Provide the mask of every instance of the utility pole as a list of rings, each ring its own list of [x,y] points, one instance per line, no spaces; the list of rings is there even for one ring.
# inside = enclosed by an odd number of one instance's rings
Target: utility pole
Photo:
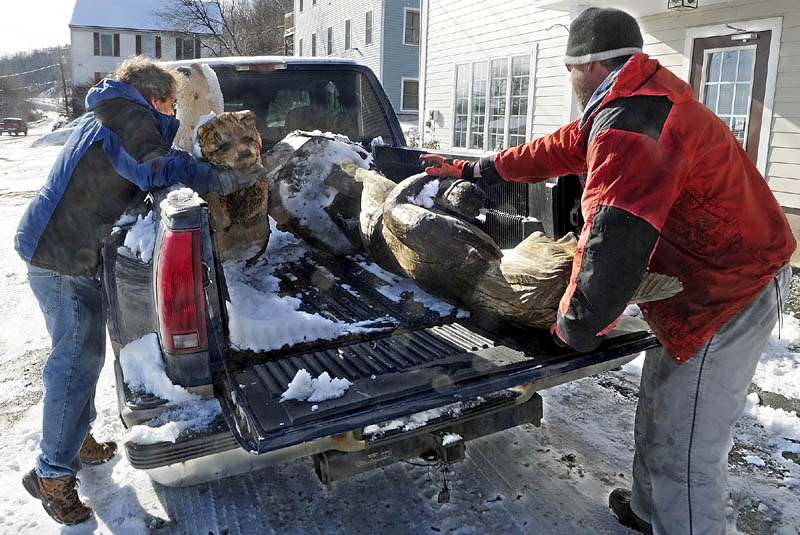
[[[65,114],[69,120],[72,118],[70,114],[68,97],[67,96],[67,90],[64,73],[63,63],[66,59],[62,56],[59,60],[59,64],[61,73],[62,85],[63,89]]]

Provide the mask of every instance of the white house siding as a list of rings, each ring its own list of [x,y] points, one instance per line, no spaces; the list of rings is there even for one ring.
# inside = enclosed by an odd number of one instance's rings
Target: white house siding
[[[332,56],[353,59],[367,66],[380,78],[382,74],[381,67],[381,49],[382,29],[381,12],[382,0],[342,0],[335,2],[324,0],[317,0],[316,5],[310,0],[303,0],[303,11],[300,10],[300,0],[295,0],[294,5],[295,26],[294,43],[294,55],[311,56],[311,35],[316,32],[317,38],[317,56],[323,57],[328,56],[327,43],[327,27],[333,27],[333,47]],[[372,43],[365,46],[365,14],[372,9],[373,14]],[[351,50],[344,51],[346,19],[351,19]],[[302,39],[302,55],[299,47]]]
[[[640,23],[645,39],[645,51],[685,79],[689,60],[684,57],[686,32],[688,28],[729,24],[736,27],[748,26],[737,22],[782,17],[780,48],[771,130],[765,168],[765,174],[771,188],[788,213],[800,214],[800,0],[761,0],[757,2],[736,0],[732,2],[703,7],[702,2],[696,11],[679,15],[667,14],[642,18]]]
[[[533,8],[529,0],[513,0],[502,2],[491,2],[483,0],[460,0],[456,2],[441,0],[425,0],[423,4],[423,19],[426,60],[422,72],[423,96],[421,117],[427,120],[430,112],[434,112],[433,136],[439,141],[441,150],[452,151],[455,64],[508,56],[528,52],[534,54],[534,78],[529,86],[534,92],[532,116],[528,126],[528,140],[551,132],[563,124],[567,103],[565,93],[568,81],[562,58],[566,47],[567,30],[557,24],[568,25],[570,18],[565,12]],[[468,154],[463,149],[457,152]]]
[[[538,43],[533,118],[530,138],[534,138],[551,132],[576,113],[571,108],[570,90],[562,59],[566,42],[566,29],[559,27],[546,29],[557,23],[569,25],[570,17],[566,11],[542,10],[530,7],[528,0],[515,0],[499,3],[482,0],[462,0],[456,3],[439,0],[426,0],[423,4],[423,42],[421,74],[424,95],[420,117],[427,118],[430,110],[437,110],[433,136],[440,141],[442,151],[451,151],[454,90],[454,69],[457,62],[506,54],[513,47]],[[706,5],[701,1],[698,10],[680,13],[670,12],[639,18],[645,41],[644,51],[687,80],[689,60],[685,55],[687,31],[697,31],[704,27],[752,21],[780,18],[780,46],[771,122],[762,123],[762,128],[771,127],[765,162],[760,162],[770,186],[785,209],[796,236],[800,237],[800,0],[737,0]],[[800,264],[800,252],[795,262]]]
[[[383,47],[383,64],[381,82],[391,101],[396,112],[401,119],[417,120],[417,112],[403,113],[401,100],[402,82],[403,78],[412,79],[418,79],[419,51],[419,46],[405,45],[404,39],[405,9],[419,10],[419,0],[386,0],[384,4]]]
[[[136,35],[160,35],[162,40],[161,49],[161,61],[175,60],[176,44],[176,34],[154,32],[122,30],[110,28],[71,28],[72,80],[73,85],[93,83],[96,72],[107,74],[111,72],[125,59],[136,54]],[[120,53],[118,57],[112,56],[94,56],[93,32],[107,33],[111,34],[118,33],[120,37]],[[201,49],[201,57],[207,57],[211,55],[209,49],[204,46]]]

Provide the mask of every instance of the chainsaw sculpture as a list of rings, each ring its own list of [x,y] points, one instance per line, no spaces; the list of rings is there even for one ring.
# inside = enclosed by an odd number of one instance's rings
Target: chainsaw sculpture
[[[265,169],[264,176],[251,186],[226,196],[212,191],[206,195],[221,260],[241,259],[245,255],[249,255],[248,264],[252,263],[263,254],[267,247],[270,231],[268,212],[268,186]],[[256,116],[251,111],[223,112],[197,127],[197,142],[203,159],[219,168],[245,169],[260,160],[261,138],[255,127]]]
[[[356,170],[354,178],[364,185],[361,220],[366,249],[380,266],[393,271],[400,267],[401,273],[412,279],[423,289],[460,303],[476,313],[525,326],[548,328],[555,320],[559,302],[568,285],[577,244],[577,238],[571,233],[556,241],[539,232],[534,233],[510,251],[501,251],[491,238],[471,222],[483,204],[483,192],[472,182],[451,179],[441,180],[422,174],[410,177],[389,190],[388,179],[374,171]],[[674,277],[648,272],[630,302],[639,303],[668,298],[682,290],[682,284]],[[434,191],[432,207],[415,205],[426,186]],[[379,194],[388,190],[385,200],[381,203]],[[376,226],[382,226],[379,237]]]
[[[422,174],[412,176],[398,184],[369,168],[372,160],[361,147],[345,139],[295,132],[280,144],[269,167],[270,203],[270,214],[281,227],[338,256],[363,252],[382,268],[413,279],[422,289],[464,305],[475,313],[526,326],[547,328],[553,323],[560,300],[568,285],[577,244],[575,236],[571,233],[557,241],[536,232],[510,251],[502,251],[492,239],[476,225],[476,217],[486,201],[483,191],[473,182],[459,179],[439,179]],[[648,272],[633,298],[633,303],[664,299],[681,291],[682,286],[676,278]],[[341,159],[348,154],[355,159],[351,161]]]

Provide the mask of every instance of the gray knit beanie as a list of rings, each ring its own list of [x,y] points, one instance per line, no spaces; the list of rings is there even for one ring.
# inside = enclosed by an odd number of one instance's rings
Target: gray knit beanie
[[[602,61],[617,57],[630,55],[642,52],[643,40],[638,24],[634,18],[626,12],[612,8],[600,8],[592,7],[583,11],[570,25],[565,59],[565,63],[569,65],[578,65],[591,62]]]

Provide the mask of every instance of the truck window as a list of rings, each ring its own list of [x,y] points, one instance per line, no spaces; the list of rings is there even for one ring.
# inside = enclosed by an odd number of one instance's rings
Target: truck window
[[[268,150],[293,130],[332,132],[345,135],[354,141],[367,144],[376,137],[391,138],[391,131],[382,109],[366,76],[355,71],[271,71],[217,72],[224,99],[225,111],[251,110],[257,115],[256,125],[262,137],[263,150]]]

